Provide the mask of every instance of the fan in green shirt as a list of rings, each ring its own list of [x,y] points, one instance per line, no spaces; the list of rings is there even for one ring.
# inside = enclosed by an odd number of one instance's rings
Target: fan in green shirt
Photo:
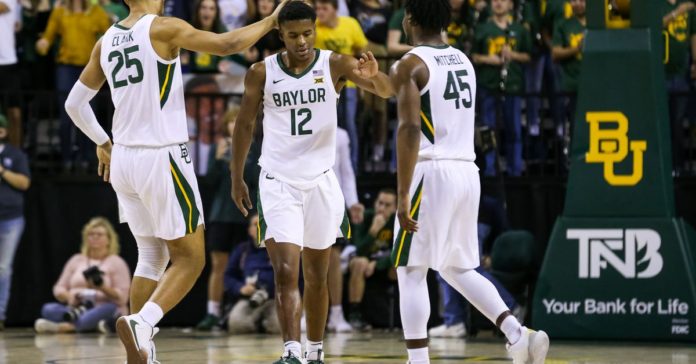
[[[391,252],[393,245],[394,235],[393,231],[396,211],[396,192],[392,189],[382,189],[378,194],[374,208],[365,212],[363,222],[355,227],[352,241],[356,248],[358,254],[350,262],[349,300],[350,304],[349,322],[354,329],[359,330],[367,327],[362,318],[360,307],[365,291],[365,283],[367,279],[377,274],[384,275],[395,281],[396,275],[394,269],[391,265]]]
[[[689,67],[689,52],[692,40],[696,34],[696,27],[694,23],[696,15],[694,11],[694,2],[687,0],[661,0],[663,3],[663,32],[667,41],[668,50],[665,59],[665,72],[667,78],[680,77],[686,77],[687,71]]]
[[[582,48],[586,29],[585,6],[585,0],[571,0],[571,4],[574,12],[574,16],[559,23],[554,32],[552,54],[554,61],[559,62],[562,69],[561,90],[565,92],[576,92],[577,88],[580,71],[582,56]]]
[[[548,45],[552,42],[553,33],[560,22],[569,19],[573,16],[573,11],[569,0],[539,0],[540,22],[542,33]]]
[[[477,66],[477,75],[479,85],[490,91],[503,89],[508,93],[521,93],[524,89],[523,63],[530,62],[531,39],[528,30],[518,22],[510,23],[509,13],[512,8],[512,0],[492,0],[493,15],[486,23],[479,25],[476,29],[472,53],[474,62]],[[504,73],[502,68],[507,67],[507,76],[503,79]]]

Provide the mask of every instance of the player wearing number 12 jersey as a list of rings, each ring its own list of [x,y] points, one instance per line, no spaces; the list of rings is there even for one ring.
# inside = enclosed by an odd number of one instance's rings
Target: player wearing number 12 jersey
[[[89,62],[68,97],[66,109],[77,126],[98,145],[99,174],[112,183],[118,198],[121,220],[128,223],[138,245],[138,259],[130,294],[131,315],[119,318],[116,325],[118,334],[126,349],[128,364],[157,363],[152,340],[157,331],[156,325],[190,290],[202,270],[205,260],[202,208],[193,167],[185,145],[188,138],[179,52],[180,48],[217,55],[227,55],[239,52],[252,45],[276,25],[277,11],[265,20],[232,32],[217,34],[197,30],[181,19],[161,17],[165,0],[125,0],[131,11],[127,18],[111,27],[96,45]],[[114,147],[88,104],[106,80],[109,85],[115,109],[112,128]]]
[[[323,363],[322,343],[328,308],[327,277],[331,246],[339,235],[345,211],[343,196],[332,168],[335,160],[337,119],[336,104],[340,90],[348,79],[359,86],[382,97],[390,97],[393,93],[388,76],[378,71],[378,64],[370,53],[358,60],[328,51],[314,49],[316,15],[313,8],[301,1],[289,2],[279,15],[279,30],[287,51],[269,57],[251,67],[246,77],[244,94],[234,133],[232,171],[234,201],[244,214],[251,208],[247,187],[242,179],[244,165],[259,105],[263,104],[263,124],[264,138],[259,163],[262,168],[259,185],[258,211],[259,217],[259,241],[265,242],[275,273],[277,309],[284,342],[283,355],[277,364]],[[300,342],[300,315],[302,307],[298,286],[300,254],[303,258],[304,298],[307,322],[307,347],[303,358]]]
[[[391,78],[397,95],[399,124],[397,133],[398,187],[398,220],[395,225],[395,242],[392,257],[397,270],[400,296],[400,311],[410,364],[429,364],[427,326],[430,309],[426,277],[429,268],[439,271],[441,276],[489,319],[498,326],[508,339],[508,348],[514,364],[543,364],[549,345],[548,336],[542,331],[537,332],[523,327],[510,312],[493,285],[476,271],[480,261],[478,248],[477,217],[480,192],[478,169],[474,163],[474,129],[476,78],[473,66],[464,53],[443,43],[441,33],[449,25],[451,10],[449,0],[406,0],[403,30],[415,47],[391,68]]]

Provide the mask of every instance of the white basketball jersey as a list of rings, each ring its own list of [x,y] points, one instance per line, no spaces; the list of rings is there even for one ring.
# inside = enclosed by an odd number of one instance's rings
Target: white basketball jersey
[[[421,140],[419,152],[419,157],[423,159],[446,159],[475,161],[474,143],[476,79],[475,72],[472,64],[464,53],[453,47],[418,46],[407,53],[418,56],[426,65],[429,71],[429,81],[420,92],[421,98]]]
[[[186,143],[188,136],[181,69],[179,58],[169,61],[160,58],[152,47],[150,36],[150,27],[156,15],[143,15],[131,29],[116,24],[107,30],[102,39],[100,62],[110,88],[115,110],[112,128],[114,143],[134,147],[158,147]]]
[[[259,165],[268,173],[284,182],[297,185],[310,185],[319,177],[332,168],[335,162],[336,145],[337,111],[336,107],[338,98],[331,76],[330,63],[330,51],[316,50],[314,62],[301,74],[295,74],[289,71],[282,61],[281,54],[270,56],[265,59],[266,77],[264,92],[264,110],[263,127],[264,137]]]

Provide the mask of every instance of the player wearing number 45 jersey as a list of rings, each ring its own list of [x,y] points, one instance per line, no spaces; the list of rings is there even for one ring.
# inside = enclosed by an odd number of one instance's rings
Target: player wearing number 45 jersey
[[[497,325],[507,337],[508,349],[514,364],[540,364],[544,362],[549,346],[548,336],[542,331],[533,331],[522,326],[510,312],[491,283],[474,270],[479,264],[477,229],[477,218],[480,189],[478,169],[474,163],[474,129],[476,78],[472,64],[462,52],[442,43],[441,32],[448,27],[451,11],[449,0],[406,0],[403,27],[414,48],[392,67],[391,78],[397,95],[399,124],[397,133],[398,187],[398,220],[395,227],[395,241],[392,257],[397,270],[399,284],[401,315],[410,364],[428,364],[427,326],[430,310],[426,277],[429,268],[437,270],[443,278],[489,319]]]
[[[181,19],[160,17],[165,0],[125,0],[131,11],[127,18],[111,27],[95,46],[88,64],[67,99],[66,109],[77,126],[98,145],[99,173],[106,181],[110,181],[116,192],[122,221],[128,223],[138,245],[138,259],[130,295],[131,315],[119,318],[116,325],[118,334],[126,349],[128,364],[141,364],[157,362],[153,339],[157,331],[156,326],[166,312],[172,309],[190,290],[204,266],[203,221],[201,203],[193,167],[185,145],[188,138],[179,52],[180,48],[217,55],[227,55],[239,52],[251,46],[276,25],[277,12],[260,22],[232,32],[217,34],[197,30]],[[112,128],[114,141],[113,153],[110,138],[98,123],[89,103],[106,80],[109,85],[115,109]]]
[[[279,14],[279,29],[286,51],[253,65],[246,76],[244,94],[234,133],[232,171],[234,201],[245,215],[251,206],[247,187],[242,179],[244,166],[259,105],[263,103],[263,139],[258,204],[260,242],[265,242],[275,273],[277,307],[284,342],[283,355],[277,364],[324,363],[322,342],[328,309],[327,277],[331,246],[340,234],[349,235],[342,192],[332,169],[335,160],[337,119],[336,104],[340,90],[348,79],[366,90],[386,98],[393,94],[388,76],[378,71],[378,64],[371,54],[364,55],[360,60],[327,51],[314,49],[316,13],[310,6],[300,1],[289,2]],[[300,254],[303,260],[304,288],[308,343],[305,354],[301,355],[300,334],[300,315],[302,308],[298,287]]]

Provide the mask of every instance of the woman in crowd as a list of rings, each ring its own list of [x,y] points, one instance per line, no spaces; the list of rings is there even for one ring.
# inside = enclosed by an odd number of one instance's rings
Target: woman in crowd
[[[34,326],[37,333],[63,333],[95,331],[101,320],[107,322],[118,316],[128,314],[127,305],[131,278],[127,264],[119,255],[119,238],[110,222],[103,217],[94,217],[83,227],[80,253],[74,255],[66,264],[59,279],[53,288],[53,294],[57,301],[43,305],[41,317],[36,321]]]
[[[196,0],[194,7],[194,12],[192,22],[192,26],[198,29],[208,31],[215,33],[222,33],[228,31],[220,18],[220,8],[217,0]],[[184,53],[182,64],[188,64],[189,71],[193,73],[217,73],[219,64],[223,57],[218,56],[205,53],[191,52]]]

